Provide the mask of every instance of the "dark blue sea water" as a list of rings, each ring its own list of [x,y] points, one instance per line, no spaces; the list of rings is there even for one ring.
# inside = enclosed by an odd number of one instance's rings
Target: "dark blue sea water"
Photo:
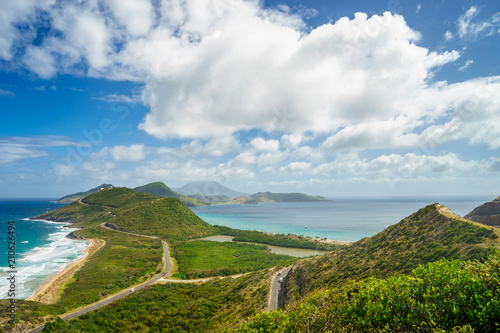
[[[44,279],[60,271],[69,263],[82,256],[89,243],[85,241],[79,241],[71,240],[65,237],[72,229],[62,227],[66,224],[45,221],[29,220],[29,218],[63,206],[59,204],[55,204],[48,199],[24,199],[22,200],[0,200],[0,299],[7,298],[9,287],[7,277],[11,275],[8,265],[8,221],[15,221],[16,285],[16,294],[15,298],[22,299],[29,297],[41,283]]]
[[[351,241],[356,241],[364,237],[372,236],[429,204],[438,203],[445,205],[456,214],[461,216],[465,215],[479,205],[496,198],[491,196],[477,196],[469,197],[461,196],[447,197],[441,196],[439,197],[411,197],[375,198],[335,198],[327,202],[277,203],[263,203],[256,205],[219,205],[200,207],[193,209],[196,214],[209,223],[215,225],[222,225],[234,228],[254,230],[276,233],[289,233],[313,237],[325,237],[330,240]]]

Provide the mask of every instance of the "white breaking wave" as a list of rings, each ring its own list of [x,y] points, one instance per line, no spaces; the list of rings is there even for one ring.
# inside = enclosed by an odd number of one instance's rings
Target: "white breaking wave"
[[[73,230],[60,226],[56,232],[49,234],[47,239],[50,241],[47,245],[36,247],[23,255],[16,258],[15,272],[12,272],[10,268],[6,266],[7,262],[3,262],[0,268],[0,299],[13,298],[9,296],[9,290],[11,290],[11,284],[8,278],[15,274],[15,299],[24,299],[30,297],[41,283],[49,276],[53,275],[61,271],[70,263],[77,260],[85,255],[85,249],[89,246],[89,242],[84,240],[73,240],[65,237]],[[58,222],[43,221],[41,222],[54,223]]]

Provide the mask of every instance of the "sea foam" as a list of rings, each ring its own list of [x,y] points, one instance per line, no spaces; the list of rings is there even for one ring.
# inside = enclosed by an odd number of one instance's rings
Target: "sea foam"
[[[23,254],[19,254],[16,258],[16,262],[15,273],[12,273],[10,268],[2,265],[0,268],[0,299],[10,298],[8,294],[10,287],[10,282],[6,279],[12,275],[15,275],[15,299],[24,299],[30,297],[46,278],[63,270],[69,264],[85,255],[85,249],[89,246],[89,242],[84,240],[73,240],[66,237],[72,230],[65,227],[60,223],[47,221],[31,220],[34,223],[49,223],[58,225],[54,231],[45,236],[47,241],[45,245],[35,247]]]

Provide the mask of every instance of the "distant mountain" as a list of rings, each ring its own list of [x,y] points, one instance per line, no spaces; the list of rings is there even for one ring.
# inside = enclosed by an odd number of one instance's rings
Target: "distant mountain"
[[[240,196],[247,196],[248,194],[233,190],[223,185],[218,182],[212,181],[199,181],[195,182],[189,182],[182,187],[173,189],[177,192],[186,195],[194,195],[198,194],[202,195],[206,197],[213,196],[219,196],[223,195],[229,197],[233,199]]]
[[[180,194],[174,191],[167,186],[161,182],[155,182],[134,188],[135,191],[145,193],[149,193],[154,195],[158,197],[167,197],[179,199],[182,202],[188,206],[196,206],[209,205],[210,203],[206,201],[203,201]]]
[[[498,197],[491,201],[477,207],[472,211],[465,216],[465,218],[476,222],[482,223],[487,225],[500,227],[500,197]]]
[[[115,187],[111,184],[103,184],[99,186],[89,190],[85,192],[78,192],[73,194],[67,195],[61,198],[56,201],[58,203],[71,203],[78,200],[82,199],[84,197],[97,192],[103,189],[111,188]]]
[[[206,202],[215,203],[228,203],[233,199],[225,195],[204,196],[198,193],[193,195],[188,195],[188,197],[202,201]]]

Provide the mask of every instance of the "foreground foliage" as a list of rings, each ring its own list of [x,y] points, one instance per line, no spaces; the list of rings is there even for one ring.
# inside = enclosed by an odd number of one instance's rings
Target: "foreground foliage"
[[[206,277],[231,275],[236,274],[259,270],[277,265],[289,265],[296,259],[290,256],[273,254],[268,250],[266,246],[249,244],[244,244],[224,242],[203,241],[199,240],[174,244],[173,254],[177,261],[179,272],[175,276],[190,279],[202,278]]]
[[[294,306],[288,311],[277,311],[262,314],[235,330],[229,330],[225,332],[259,333],[292,332],[422,332],[458,331],[495,332],[500,329],[500,254],[498,253],[485,263],[473,262],[449,261],[445,259],[416,268],[408,275],[398,274],[386,279],[369,278],[358,282],[352,282],[341,287],[317,293]]]

